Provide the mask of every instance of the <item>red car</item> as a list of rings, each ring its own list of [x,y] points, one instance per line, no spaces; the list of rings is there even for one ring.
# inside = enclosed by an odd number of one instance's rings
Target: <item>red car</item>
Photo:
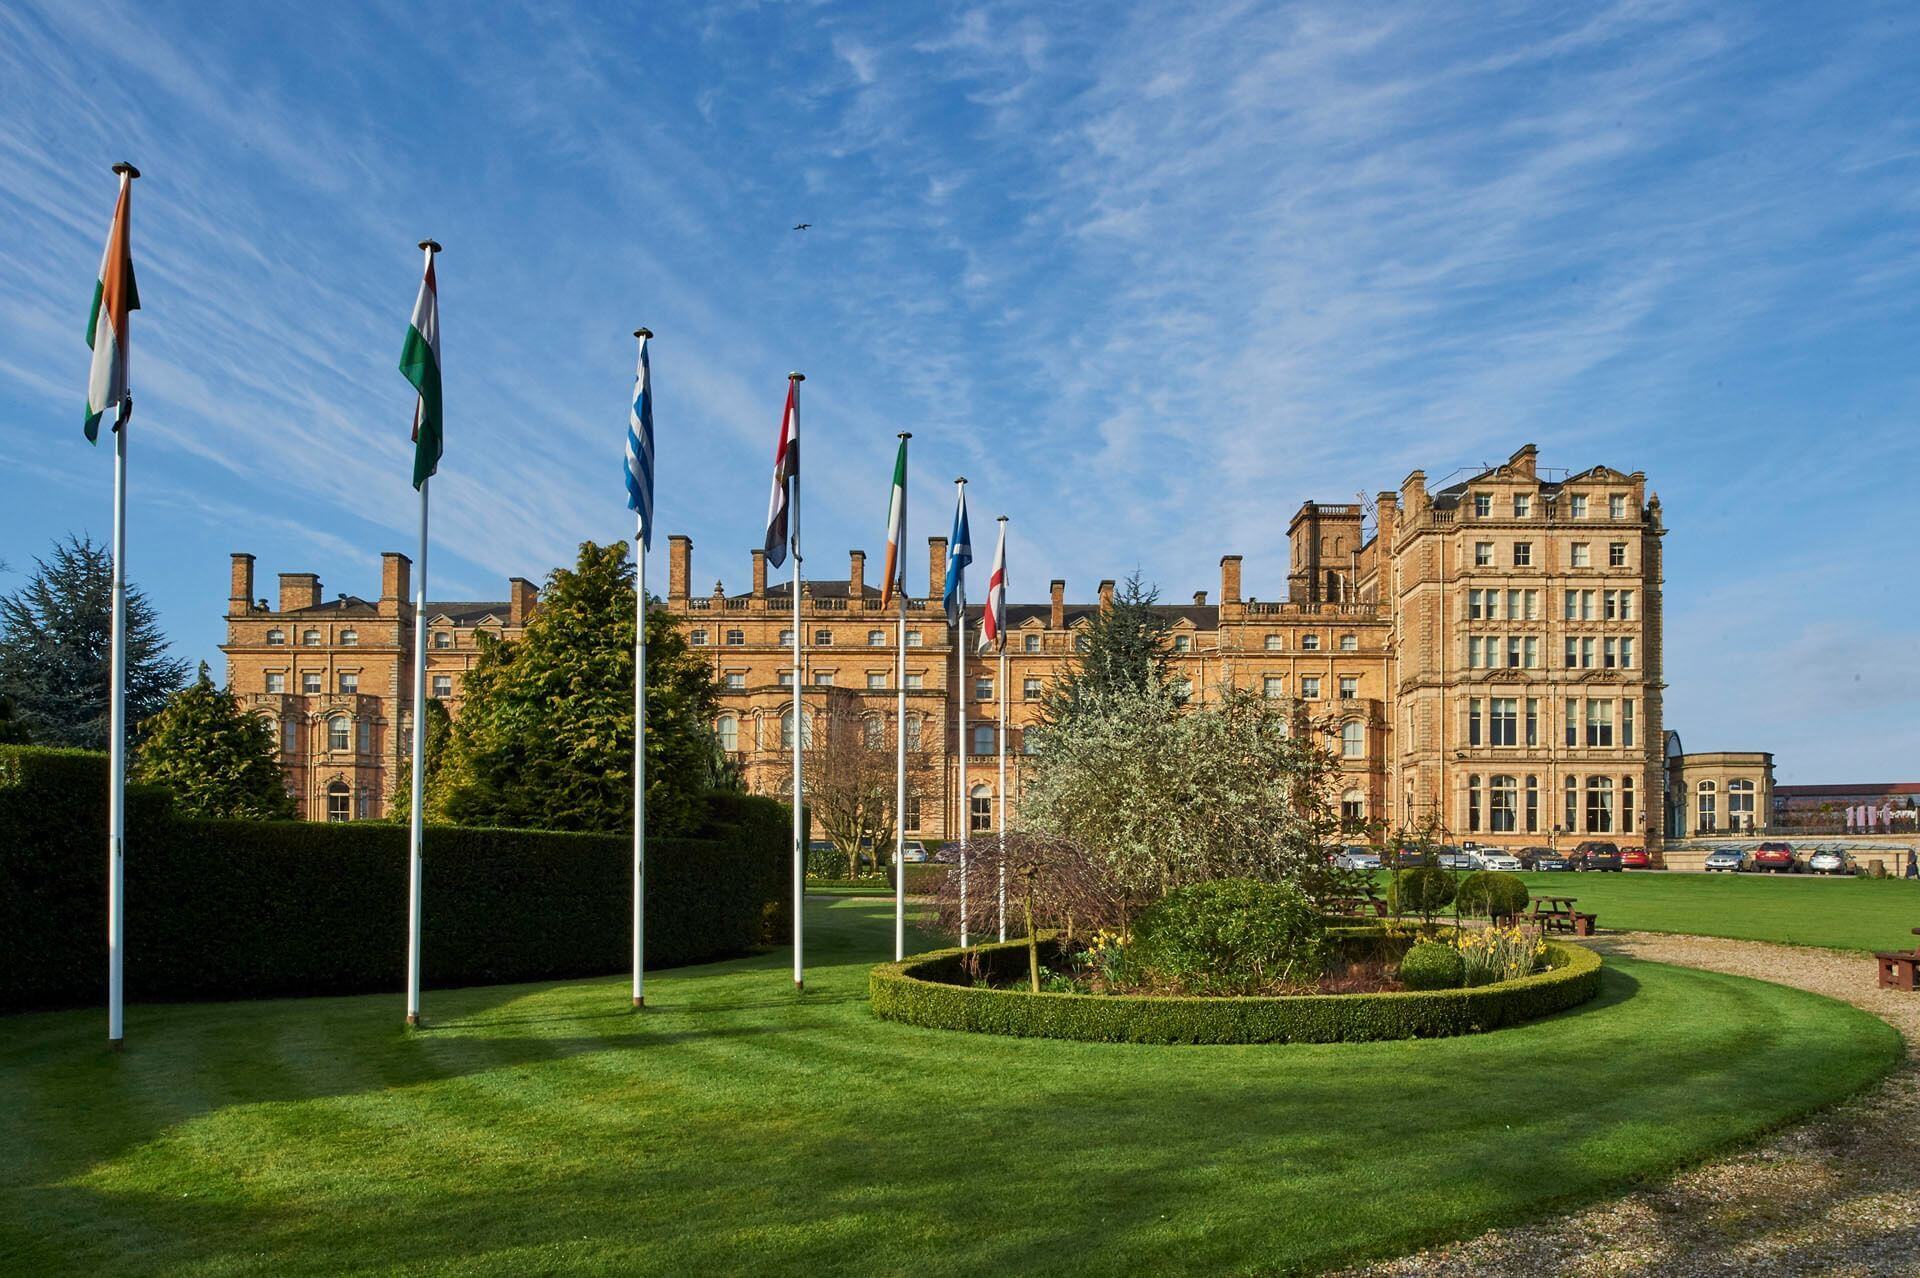
[[[1791,845],[1784,842],[1763,842],[1756,847],[1750,857],[1750,868],[1757,872],[1761,871],[1793,873],[1800,869],[1795,860]]]
[[[1651,857],[1643,847],[1631,847],[1621,850],[1621,862],[1623,869],[1649,869],[1653,868]]]

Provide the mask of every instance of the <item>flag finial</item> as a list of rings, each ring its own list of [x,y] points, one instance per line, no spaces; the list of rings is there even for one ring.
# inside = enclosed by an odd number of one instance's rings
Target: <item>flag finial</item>
[[[435,253],[442,251],[442,246],[436,241],[430,238],[419,242],[417,247],[428,252]]]
[[[789,372],[789,380],[793,382],[797,382],[806,380],[805,374],[797,371]]]
[[[903,440],[912,439],[912,432],[898,432],[897,437]]]
[[[651,338],[654,334],[649,328],[643,327],[635,329],[633,335],[637,338]]]
[[[1004,523],[1008,522],[1009,517],[1005,515],[997,516],[997,522]]]
[[[141,175],[139,170],[129,162],[122,161],[112,165],[112,172],[125,175],[130,179],[138,179]]]
[[[955,483],[959,485],[965,485],[968,481],[965,476],[956,477]]]

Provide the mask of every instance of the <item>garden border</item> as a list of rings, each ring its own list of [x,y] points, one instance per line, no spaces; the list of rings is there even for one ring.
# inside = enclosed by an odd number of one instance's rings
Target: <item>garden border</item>
[[[930,952],[872,968],[869,980],[870,1005],[877,1018],[924,1027],[1025,1037],[1152,1044],[1237,1044],[1299,1042],[1353,1042],[1464,1035],[1513,1025],[1574,1007],[1599,995],[1602,961],[1598,954],[1579,946],[1547,941],[1548,970],[1514,980],[1475,988],[1418,992],[1250,997],[1211,997],[1045,993],[944,982],[932,978],[939,973],[963,979],[963,962],[973,954],[992,971],[1025,970],[1026,942],[1022,940]],[[1388,936],[1385,929],[1350,929],[1347,936]]]

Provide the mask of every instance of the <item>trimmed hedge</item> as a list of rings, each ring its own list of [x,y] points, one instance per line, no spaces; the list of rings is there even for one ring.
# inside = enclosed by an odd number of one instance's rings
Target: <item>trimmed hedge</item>
[[[1365,1041],[1463,1035],[1508,1026],[1564,1010],[1594,998],[1600,989],[1601,959],[1590,950],[1549,941],[1546,970],[1516,980],[1469,989],[1366,994],[1212,998],[1033,993],[971,984],[970,957],[989,980],[1013,980],[1026,972],[1025,940],[928,953],[872,969],[869,982],[872,1011],[880,1018],[929,1028],[1103,1042],[1202,1044]],[[1341,934],[1354,942],[1387,936],[1383,929],[1355,928]]]
[[[194,821],[172,814],[164,793],[130,788],[126,862],[128,999],[206,998],[399,990],[405,976],[408,830],[388,823]],[[629,962],[631,841],[623,836],[435,826],[428,827],[423,860],[424,981],[439,986],[537,980],[617,972]],[[0,970],[0,1008],[81,1004],[105,997],[106,757],[86,752],[0,747],[0,935],[9,941]],[[714,794],[701,838],[650,838],[647,871],[647,955],[650,969],[702,962],[745,952],[784,933],[788,809],[770,799]]]

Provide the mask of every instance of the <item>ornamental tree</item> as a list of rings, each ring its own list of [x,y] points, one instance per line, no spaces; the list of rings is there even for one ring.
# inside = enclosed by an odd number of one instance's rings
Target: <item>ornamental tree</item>
[[[806,801],[812,817],[847,862],[847,878],[858,877],[860,849],[870,849],[878,864],[889,857],[895,838],[897,783],[896,731],[890,717],[868,714],[851,689],[827,689],[825,709],[814,716],[802,763]],[[931,767],[926,753],[910,749],[906,755],[906,794],[911,797],[932,793]]]
[[[213,685],[205,662],[200,663],[197,681],[174,694],[144,726],[146,736],[134,754],[132,774],[136,781],[165,786],[174,793],[176,809],[193,818],[292,819],[295,809],[279,759],[276,727],[269,721],[244,709],[233,692]]]

